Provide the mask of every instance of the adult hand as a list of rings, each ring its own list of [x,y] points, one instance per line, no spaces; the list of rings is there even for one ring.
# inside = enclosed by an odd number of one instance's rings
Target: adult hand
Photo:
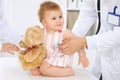
[[[63,41],[61,45],[59,47],[60,50],[65,53],[69,55],[74,53],[80,49],[84,48],[87,44],[86,45],[86,41],[85,37],[73,37],[75,38],[70,38]]]
[[[14,54],[15,51],[19,51],[19,49],[15,44],[9,43],[3,43],[2,46],[1,52],[7,52],[13,54]]]

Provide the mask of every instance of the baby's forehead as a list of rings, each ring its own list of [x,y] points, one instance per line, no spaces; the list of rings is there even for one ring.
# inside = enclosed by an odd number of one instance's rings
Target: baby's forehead
[[[46,11],[45,14],[46,15],[62,15],[62,11],[60,10],[48,10],[50,11]]]
[[[56,13],[59,12],[61,13],[63,11],[60,9],[53,9],[51,10],[46,10],[45,13],[56,12]]]

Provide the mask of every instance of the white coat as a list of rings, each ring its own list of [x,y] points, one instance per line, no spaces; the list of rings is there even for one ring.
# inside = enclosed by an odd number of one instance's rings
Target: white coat
[[[15,30],[15,28],[10,26],[4,19],[3,20],[1,16],[0,18],[0,51],[1,49],[3,41],[4,42],[8,42],[16,44],[18,44],[18,43],[22,37],[19,31],[17,30]],[[17,28],[16,27],[16,29],[17,29]]]
[[[92,71],[94,75],[98,78],[100,77],[101,73],[102,73],[103,80],[120,80],[120,48],[120,27],[115,27],[115,25],[110,24],[107,22],[107,18],[108,12],[113,12],[113,10],[114,6],[118,6],[118,9],[116,13],[120,14],[120,0],[101,0],[101,25],[100,32],[98,33],[102,33],[96,36],[92,36],[91,38],[95,38],[96,42],[96,49],[97,53],[96,54],[96,58],[95,62],[93,66],[93,71]],[[88,31],[95,21],[96,21],[97,17],[97,0],[83,0],[83,5],[81,9],[80,10],[80,14],[74,26],[73,31],[76,35],[80,36],[84,36]],[[89,48],[89,43],[88,46]],[[95,43],[94,41],[93,43]]]

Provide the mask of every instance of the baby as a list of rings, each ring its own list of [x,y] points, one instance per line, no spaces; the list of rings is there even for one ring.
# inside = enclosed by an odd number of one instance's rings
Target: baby
[[[38,12],[39,17],[40,21],[43,25],[45,27],[44,32],[44,43],[47,49],[47,57],[45,61],[41,64],[40,68],[38,68],[31,70],[31,73],[34,75],[38,75],[40,74],[46,76],[51,76],[58,77],[69,76],[74,75],[74,71],[72,67],[73,59],[73,54],[71,55],[67,55],[61,52],[58,48],[60,44],[61,44],[63,40],[70,38],[75,37],[75,36],[71,31],[67,29],[63,29],[64,21],[64,20],[61,8],[60,9],[59,5],[54,2],[50,1],[48,1],[43,3],[42,3]],[[84,50],[80,50],[79,52],[78,50],[79,56],[80,57],[78,63],[82,62],[83,66],[87,65],[87,67],[89,63],[86,57]]]

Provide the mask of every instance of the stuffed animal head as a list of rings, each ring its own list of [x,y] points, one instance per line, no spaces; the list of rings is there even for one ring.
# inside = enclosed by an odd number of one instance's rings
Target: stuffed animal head
[[[28,47],[32,47],[40,44],[43,43],[43,35],[42,28],[41,30],[39,26],[33,26],[35,27],[31,27],[27,29],[25,35],[24,34],[23,39],[24,40],[20,41],[19,45],[21,45],[19,46],[25,48]]]

